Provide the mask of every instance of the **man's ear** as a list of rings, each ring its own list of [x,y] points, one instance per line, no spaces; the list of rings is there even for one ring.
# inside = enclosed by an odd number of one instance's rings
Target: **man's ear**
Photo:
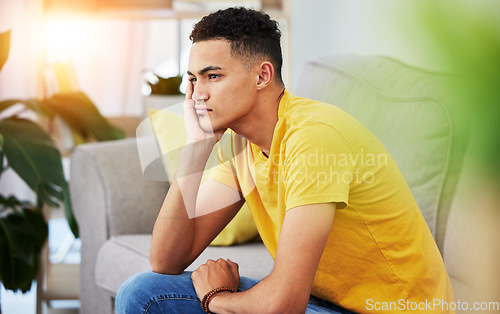
[[[268,61],[264,61],[258,66],[259,76],[257,84],[258,91],[266,87],[272,82],[274,75],[274,68],[272,64]]]

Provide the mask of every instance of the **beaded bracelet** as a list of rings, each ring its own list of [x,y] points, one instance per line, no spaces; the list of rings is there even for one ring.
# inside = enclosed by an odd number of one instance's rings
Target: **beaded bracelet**
[[[209,309],[209,304],[211,300],[216,294],[227,291],[233,293],[234,291],[233,289],[229,287],[223,286],[224,287],[219,287],[214,289],[210,291],[202,298],[201,302],[201,306],[203,310],[207,313],[212,313]]]

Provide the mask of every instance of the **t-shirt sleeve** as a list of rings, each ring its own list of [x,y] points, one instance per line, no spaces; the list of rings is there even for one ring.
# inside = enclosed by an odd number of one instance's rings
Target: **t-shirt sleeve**
[[[210,173],[208,179],[217,181],[239,191],[241,191],[238,181],[237,176],[234,174],[229,161],[226,161],[210,169]]]
[[[338,209],[344,208],[348,205],[350,184],[353,178],[354,158],[351,148],[343,135],[331,126],[319,123],[305,123],[304,125],[291,131],[286,142],[284,165],[285,169],[284,174],[286,187],[285,192],[286,210],[300,206],[312,204],[335,202]]]
[[[239,185],[236,170],[234,166],[232,147],[232,141],[226,139],[227,137],[217,143],[217,157],[212,163],[208,178],[210,180],[215,180],[241,192],[241,189]]]

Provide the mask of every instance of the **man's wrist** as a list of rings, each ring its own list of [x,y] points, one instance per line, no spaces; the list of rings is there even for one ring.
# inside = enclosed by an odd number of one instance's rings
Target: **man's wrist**
[[[207,159],[210,155],[215,145],[205,140],[206,141],[200,141],[187,144],[183,146],[182,150],[181,155],[187,156],[191,156],[196,158]]]
[[[227,296],[228,296],[234,293],[228,291],[224,291],[219,293],[218,293],[211,298],[208,304],[208,310],[212,313],[217,313],[221,312],[224,307],[223,304],[226,302],[223,300],[227,300]]]
[[[178,173],[183,176],[205,171],[204,169],[212,151],[213,147],[204,143],[193,143],[183,147],[181,153],[180,159],[177,172]]]

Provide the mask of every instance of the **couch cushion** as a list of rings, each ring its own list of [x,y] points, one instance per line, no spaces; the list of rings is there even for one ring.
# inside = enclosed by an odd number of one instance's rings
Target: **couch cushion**
[[[382,142],[401,170],[415,198],[438,245],[441,250],[446,220],[461,163],[464,145],[457,140],[464,131],[460,128],[454,113],[450,108],[450,101],[443,92],[444,83],[448,78],[443,75],[417,69],[388,58],[376,57],[335,56],[307,63],[295,92],[297,95],[311,98],[338,106],[356,118],[363,124]]]
[[[151,235],[124,235],[110,238],[100,249],[96,262],[96,267],[95,278],[97,285],[107,291],[111,296],[115,296],[120,285],[129,277],[138,272],[151,269],[149,262],[149,250],[151,242]],[[262,243],[246,243],[248,244],[228,247],[208,247],[186,270],[193,271],[209,259],[228,258],[239,264],[240,275],[247,277],[260,279],[270,274],[272,270],[274,263],[272,258]]]

